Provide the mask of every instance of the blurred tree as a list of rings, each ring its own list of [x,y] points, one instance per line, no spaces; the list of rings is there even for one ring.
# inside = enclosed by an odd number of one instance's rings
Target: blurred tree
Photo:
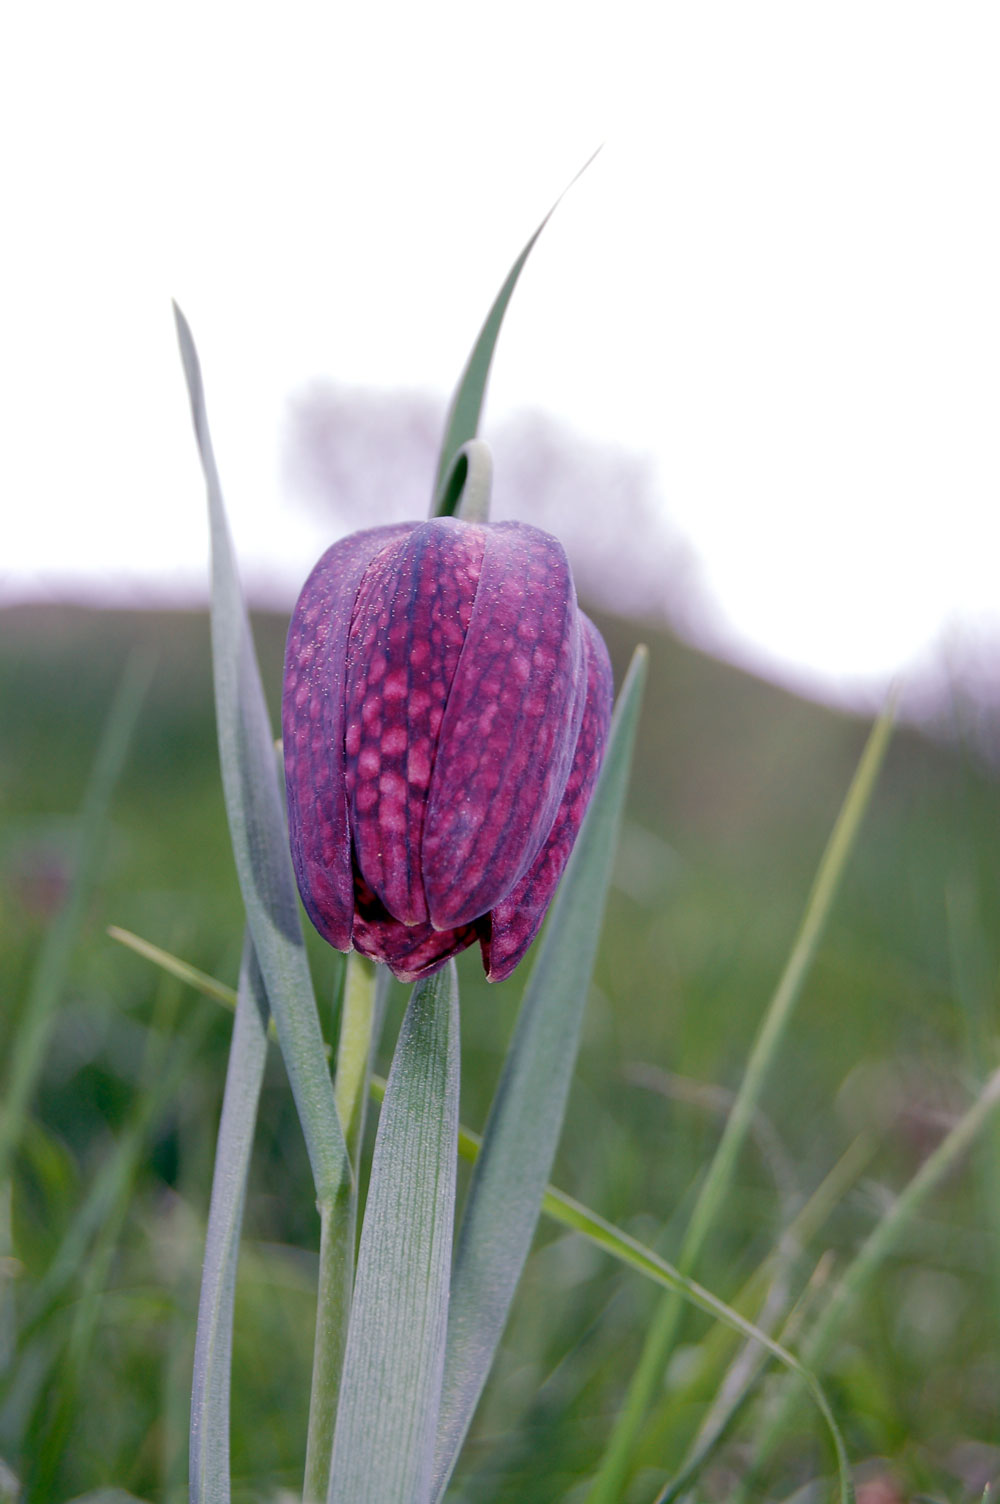
[[[583,438],[544,414],[530,412],[514,415],[487,434],[495,456],[493,519],[518,518],[558,535],[569,553],[581,597],[620,614],[668,620],[690,637],[707,612],[694,555],[668,522],[650,461],[641,456]],[[287,476],[293,490],[312,507],[322,509],[338,533],[426,515],[445,410],[436,399],[413,391],[383,392],[318,383],[293,401],[287,437]]]

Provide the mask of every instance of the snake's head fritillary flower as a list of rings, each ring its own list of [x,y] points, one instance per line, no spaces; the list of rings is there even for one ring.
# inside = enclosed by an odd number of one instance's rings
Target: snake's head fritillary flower
[[[440,518],[359,532],[331,546],[311,572],[292,615],[285,660],[283,730],[291,850],[302,901],[317,930],[331,945],[385,962],[402,982],[428,975],[478,938],[489,980],[508,977],[537,933],[575,840],[599,769],[610,722],[612,682],[607,650],[596,628],[578,608],[566,554],[554,537],[523,523],[490,525]]]

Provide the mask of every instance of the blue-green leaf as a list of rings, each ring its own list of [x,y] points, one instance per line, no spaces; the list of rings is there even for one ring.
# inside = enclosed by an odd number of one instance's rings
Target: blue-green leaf
[[[524,997],[518,1023],[485,1130],[481,1153],[476,1163],[458,1243],[449,1314],[445,1374],[435,1458],[433,1499],[440,1498],[453,1468],[492,1363],[533,1235],[559,1139],[615,851],[645,674],[646,650],[639,648],[620,694],[600,778],[550,914],[547,928]]]
[[[215,1162],[196,1335],[190,1429],[190,1504],[228,1504],[230,1493],[229,1458],[229,1398],[236,1271],[246,1185],[267,1048],[268,1009],[264,987],[251,942],[247,936],[243,956]]]
[[[229,530],[208,426],[200,367],[189,325],[175,305],[178,337],[208,496],[212,546],[212,634],[218,730],[223,785],[236,866],[252,939],[304,1133],[319,1201],[328,1203],[351,1173],[328,1070],[303,938],[269,719]]]
[[[456,480],[452,472],[460,450],[467,442],[476,438],[494,351],[506,310],[525,264],[535,244],[561,200],[594,159],[592,155],[575,176],[534,232],[515,261],[489,312],[460,379],[448,412],[435,481],[431,515],[453,515],[462,496],[464,475]]]
[[[361,1240],[331,1468],[329,1504],[426,1504],[429,1493],[444,1360],[457,1160],[459,1073],[458,986],[453,961],[414,988],[402,1026],[380,1116]]]

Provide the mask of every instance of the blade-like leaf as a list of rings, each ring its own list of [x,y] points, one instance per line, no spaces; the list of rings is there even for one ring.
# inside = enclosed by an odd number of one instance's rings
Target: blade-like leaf
[[[229,1460],[229,1405],[234,1303],[239,1239],[256,1117],[267,1052],[268,1011],[264,985],[249,936],[244,949],[216,1153],[196,1335],[190,1427],[190,1504],[228,1504],[230,1493]]]
[[[455,460],[464,444],[476,438],[494,351],[506,310],[524,266],[535,244],[561,200],[595,158],[596,151],[574,177],[532,235],[514,263],[492,306],[471,353],[456,390],[447,416],[435,482],[431,515],[453,515],[462,494],[463,484],[449,485]]]
[[[220,759],[233,850],[250,931],[305,1137],[319,1202],[331,1201],[350,1169],[326,1061],[300,923],[296,890],[275,763],[273,738],[227,521],[208,425],[199,362],[188,324],[175,304],[178,337],[188,388],[195,431],[207,487],[212,543],[212,635]]]
[[[548,927],[527,987],[516,1031],[488,1119],[460,1233],[453,1276],[444,1383],[434,1471],[434,1499],[442,1496],[487,1377],[532,1239],[560,1134],[614,855],[645,675],[646,653],[642,647],[636,653],[620,695],[599,780],[551,912]]]
[[[459,1069],[458,988],[453,961],[446,968],[415,987],[402,1026],[380,1116],[360,1249],[330,1477],[329,1504],[427,1504],[444,1361],[457,1160]]]
[[[492,481],[492,456],[488,445],[479,439],[469,439],[458,451],[450,469],[444,478],[437,499],[437,511],[439,515],[454,516],[468,522],[489,522]]]

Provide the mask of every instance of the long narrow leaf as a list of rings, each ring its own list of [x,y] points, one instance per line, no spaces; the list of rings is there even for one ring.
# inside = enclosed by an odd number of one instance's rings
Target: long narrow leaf
[[[381,1112],[363,1228],[330,1477],[329,1504],[427,1504],[444,1361],[457,1161],[459,1070],[458,988],[454,963],[414,988],[401,1030]]]
[[[268,1011],[264,985],[249,936],[244,949],[214,1169],[196,1335],[190,1430],[190,1504],[228,1504],[230,1493],[229,1460],[229,1405],[234,1303],[239,1239],[258,1104],[266,1059]]]
[[[440,1498],[453,1468],[493,1360],[533,1236],[561,1130],[625,796],[646,665],[645,648],[637,651],[619,698],[603,766],[595,792],[559,890],[526,991],[514,1038],[488,1119],[460,1233],[453,1278],[444,1385],[434,1473],[434,1498]]]
[[[235,861],[253,943],[302,1125],[319,1201],[331,1201],[350,1169],[328,1070],[302,934],[268,714],[230,535],[207,420],[200,366],[188,324],[175,305],[177,331],[207,491],[212,543],[212,636],[221,770]]]
[[[521,273],[532,249],[561,200],[594,159],[595,152],[570,182],[530,238],[513,265],[491,308],[474,346],[449,408],[434,487],[432,515],[452,515],[460,498],[463,487],[447,487],[454,462],[463,444],[476,438],[494,351],[505,313]]]
[[[203,995],[221,1004],[231,1011],[236,1009],[237,993],[233,988],[186,962],[159,946],[119,926],[111,925],[107,930],[109,937],[120,943]],[[270,1034],[276,1037],[273,1021],[269,1025]]]

